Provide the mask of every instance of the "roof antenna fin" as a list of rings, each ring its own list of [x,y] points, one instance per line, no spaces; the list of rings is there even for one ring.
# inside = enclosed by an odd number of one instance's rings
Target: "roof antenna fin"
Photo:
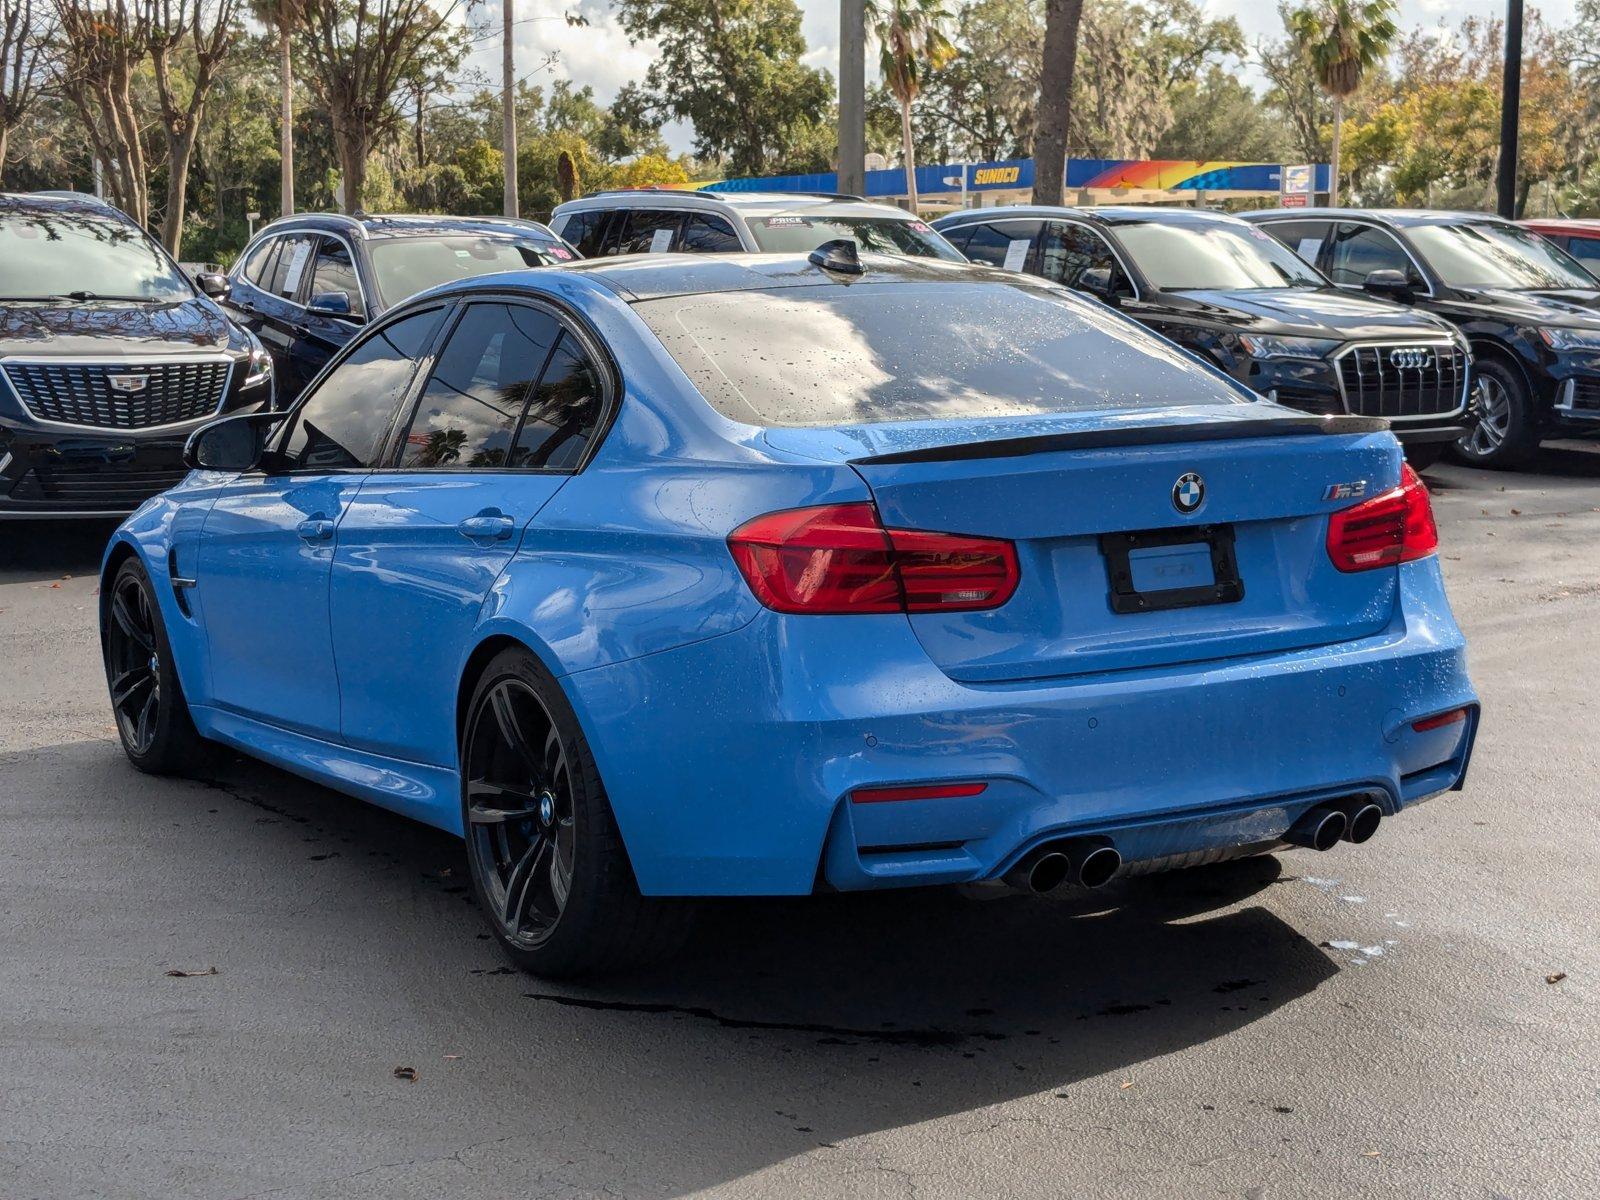
[[[860,261],[855,241],[847,238],[826,241],[809,254],[807,261],[827,271],[853,275],[861,275],[865,273],[865,268]]]

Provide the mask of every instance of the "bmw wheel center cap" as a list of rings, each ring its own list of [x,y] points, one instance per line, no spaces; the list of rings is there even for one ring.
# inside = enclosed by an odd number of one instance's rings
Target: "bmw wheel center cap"
[[[1200,475],[1192,471],[1181,476],[1174,485],[1172,491],[1172,500],[1175,507],[1180,513],[1189,514],[1199,508],[1205,497],[1205,484]]]

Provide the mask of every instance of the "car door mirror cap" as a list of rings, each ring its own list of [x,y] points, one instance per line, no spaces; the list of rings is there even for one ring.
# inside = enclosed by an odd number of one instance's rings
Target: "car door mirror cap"
[[[231,281],[225,273],[204,271],[195,273],[194,280],[196,285],[203,294],[213,299],[226,299],[231,293],[232,288]]]
[[[348,292],[342,291],[329,291],[313,294],[308,307],[308,311],[315,314],[358,322],[362,318],[353,310]]]
[[[1363,283],[1363,290],[1373,295],[1408,303],[1414,298],[1415,290],[1411,282],[1402,271],[1391,269],[1382,269],[1369,272]]]
[[[270,411],[231,415],[208,423],[191,434],[184,447],[183,462],[192,470],[218,471],[235,473],[249,471],[261,465],[270,431],[286,417],[284,412]]]

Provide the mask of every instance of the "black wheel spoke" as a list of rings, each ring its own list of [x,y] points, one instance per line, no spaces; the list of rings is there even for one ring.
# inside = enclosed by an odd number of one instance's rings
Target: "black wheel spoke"
[[[141,709],[136,721],[136,731],[138,743],[142,747],[148,745],[153,736],[155,719],[157,714],[158,695],[152,687],[149,695]]]
[[[518,717],[509,686],[503,684],[491,694],[491,705],[500,734],[505,744],[522,762],[531,779],[537,777],[542,764],[527,740]]]
[[[505,903],[502,912],[502,918],[507,928],[513,932],[520,931],[528,905],[529,895],[535,883],[547,870],[546,861],[552,850],[552,844],[549,839],[540,837],[535,840],[516,863],[506,881]]]
[[[141,694],[146,688],[153,687],[156,678],[147,666],[141,665],[131,668],[116,677],[111,684],[111,695],[114,709],[128,711],[130,705],[138,701]]]
[[[536,818],[538,812],[538,802],[529,790],[509,787],[482,780],[467,783],[468,816],[471,823],[477,825],[501,824]]]
[[[112,598],[112,615],[123,634],[147,653],[152,652],[154,648],[152,637],[145,627],[141,626],[134,614],[129,608],[124,593],[120,592]]]

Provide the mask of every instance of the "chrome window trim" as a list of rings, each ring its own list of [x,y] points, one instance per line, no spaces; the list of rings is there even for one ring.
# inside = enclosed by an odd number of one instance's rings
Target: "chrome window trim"
[[[21,355],[0,356],[0,373],[29,420],[39,425],[53,428],[123,435],[139,434],[188,427],[200,422],[212,420],[224,410],[231,394],[236,360],[226,353],[189,353],[167,355],[151,354],[111,357],[103,355],[75,355],[43,356]],[[10,375],[9,366],[42,366],[69,365],[113,367],[118,366],[153,366],[219,363],[225,363],[227,368],[218,405],[209,413],[182,421],[156,425],[127,427],[92,425],[54,421],[35,416],[22,397]]]
[[[935,232],[944,237],[946,228],[952,232],[957,229],[980,225],[996,226],[1014,223],[1041,223],[1041,235],[1048,235],[1048,226],[1053,223],[1072,225],[1090,232],[1104,243],[1116,260],[1134,293],[1132,299],[1139,302],[1144,299],[1135,274],[1130,268],[1128,261],[1119,249],[1091,223],[1058,214],[1040,215],[1017,214],[994,218],[981,217],[981,210],[968,210],[972,217],[950,222],[943,227],[931,226]],[[1068,287],[1072,292],[1079,290]]]
[[[1429,298],[1437,298],[1431,275],[1403,237],[1393,228],[1380,222],[1368,219],[1352,217],[1329,217],[1324,215],[1284,216],[1258,219],[1255,224],[1266,227],[1291,221],[1307,222],[1321,220],[1329,221],[1336,239],[1338,225],[1355,225],[1373,229],[1389,235],[1401,249],[1427,287],[1424,295]],[[1344,290],[1361,292],[1365,289],[1359,284],[1341,284],[1335,282],[1331,285]],[[1313,268],[1320,270],[1313,262]]]
[[[355,272],[362,317],[370,322],[377,314],[372,312],[367,302],[358,259],[352,242],[341,233],[313,227],[283,226],[265,230],[259,236],[264,239],[268,237],[280,239],[293,236],[327,237],[339,241],[350,254],[352,266]],[[277,302],[288,305],[303,312],[309,312],[309,306],[267,290],[244,276],[244,264],[249,261],[250,251],[248,246],[236,265],[237,278],[230,272],[230,278],[236,283],[241,281]],[[315,258],[315,246],[313,246],[312,258],[309,268],[314,276]]]
[[[1351,412],[1348,395],[1339,361],[1357,350],[1405,349],[1424,346],[1459,351],[1466,355],[1466,365],[1458,407],[1446,412],[1381,418],[1395,424],[1411,424],[1419,422],[1435,422],[1464,415],[1468,406],[1472,384],[1472,356],[1454,338],[1424,337],[1401,340],[1390,339],[1350,342],[1340,347],[1326,360],[1332,368],[1346,415]]]

